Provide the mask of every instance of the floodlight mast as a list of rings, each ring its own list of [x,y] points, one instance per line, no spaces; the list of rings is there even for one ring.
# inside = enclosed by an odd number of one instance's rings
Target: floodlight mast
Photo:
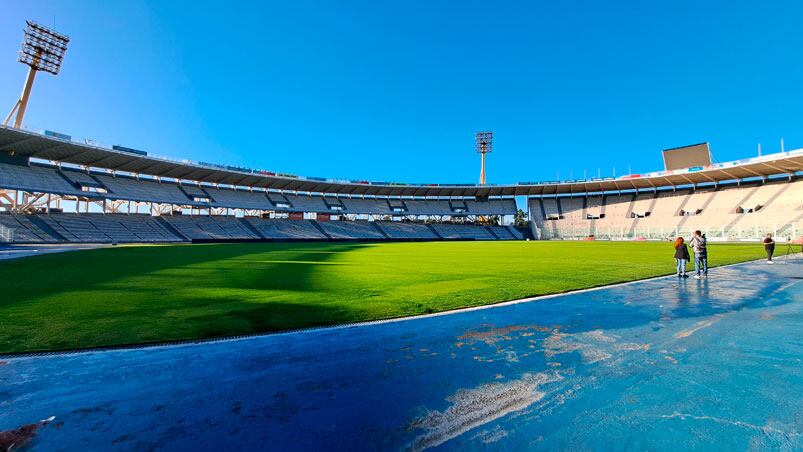
[[[488,131],[486,132],[478,132],[475,134],[476,148],[476,152],[481,154],[481,168],[479,184],[484,186],[486,183],[486,154],[492,152],[492,140],[493,136],[492,132]]]
[[[69,41],[69,37],[58,33],[48,28],[31,21],[26,21],[27,26],[24,32],[24,40],[21,46],[18,61],[29,66],[29,70],[22,94],[3,123],[7,126],[16,113],[14,128],[20,128],[26,111],[28,102],[37,71],[45,71],[55,76],[59,73]]]

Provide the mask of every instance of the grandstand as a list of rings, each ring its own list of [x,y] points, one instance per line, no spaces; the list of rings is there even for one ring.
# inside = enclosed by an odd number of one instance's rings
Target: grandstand
[[[782,239],[803,234],[803,151],[799,150],[707,166],[602,179],[504,185],[408,184],[311,178],[251,169],[160,158],[119,146],[106,148],[62,134],[0,127],[0,241],[19,243],[111,243],[274,240],[487,240],[558,239],[661,240],[700,228],[713,240],[755,240],[769,232]],[[526,196],[531,228],[520,230],[509,225],[517,210],[515,196]]]
[[[483,199],[368,196],[331,193],[327,191],[276,190],[265,187],[222,184],[216,181],[166,177],[158,171],[154,174],[131,172],[125,162],[102,167],[75,164],[74,156],[62,155],[59,160],[51,160],[34,150],[27,156],[23,155],[35,136],[16,142],[10,139],[20,130],[4,128],[1,140],[5,152],[0,155],[0,194],[3,203],[0,215],[0,241],[17,243],[129,243],[272,240],[519,240],[524,237],[521,231],[504,227],[493,232],[494,227],[476,223],[479,219],[515,215],[516,207],[513,197]],[[113,161],[125,151],[106,150],[80,145],[79,149],[101,152],[99,160]],[[52,157],[53,149],[64,146],[51,136],[46,136],[51,145],[41,150]],[[443,223],[443,236],[433,229],[432,222]],[[193,171],[188,164],[182,172]]]
[[[620,240],[633,239],[659,240],[679,236],[690,236],[692,231],[700,229],[712,240],[757,240],[769,232],[781,240],[797,237],[803,232],[803,180],[796,177],[787,177],[680,188],[676,187],[656,189],[648,193],[617,194],[593,196],[563,196],[530,198],[529,207],[536,236],[543,239],[571,239],[588,238]]]

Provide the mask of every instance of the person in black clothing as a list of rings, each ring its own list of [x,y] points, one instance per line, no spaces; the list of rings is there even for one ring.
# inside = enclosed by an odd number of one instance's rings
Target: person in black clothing
[[[690,254],[683,238],[682,237],[678,237],[675,242],[674,246],[675,248],[675,252],[674,256],[676,261],[677,276],[685,278],[688,277],[686,273],[686,265],[690,258]]]
[[[764,246],[767,257],[767,264],[773,264],[772,258],[775,248],[775,242],[772,237],[772,234],[767,234],[765,239],[763,241]]]

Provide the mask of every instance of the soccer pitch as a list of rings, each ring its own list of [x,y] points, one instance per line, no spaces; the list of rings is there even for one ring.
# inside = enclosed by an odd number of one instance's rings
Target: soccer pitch
[[[432,242],[422,243],[276,243],[128,246],[54,254],[0,262],[0,353],[71,349],[256,333],[423,314],[616,283],[675,273],[671,243],[598,242]],[[709,245],[710,264],[714,266],[761,258],[763,251],[757,244]]]

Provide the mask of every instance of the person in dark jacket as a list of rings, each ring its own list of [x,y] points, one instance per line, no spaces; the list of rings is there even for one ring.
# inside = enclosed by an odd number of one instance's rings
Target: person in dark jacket
[[[775,248],[775,242],[772,237],[772,234],[767,234],[763,242],[766,254],[767,254],[767,264],[773,264],[772,258]]]
[[[682,237],[678,237],[675,242],[674,246],[675,248],[675,252],[674,256],[676,261],[677,276],[685,278],[688,277],[686,273],[686,265],[690,258],[690,256],[687,245]]]

